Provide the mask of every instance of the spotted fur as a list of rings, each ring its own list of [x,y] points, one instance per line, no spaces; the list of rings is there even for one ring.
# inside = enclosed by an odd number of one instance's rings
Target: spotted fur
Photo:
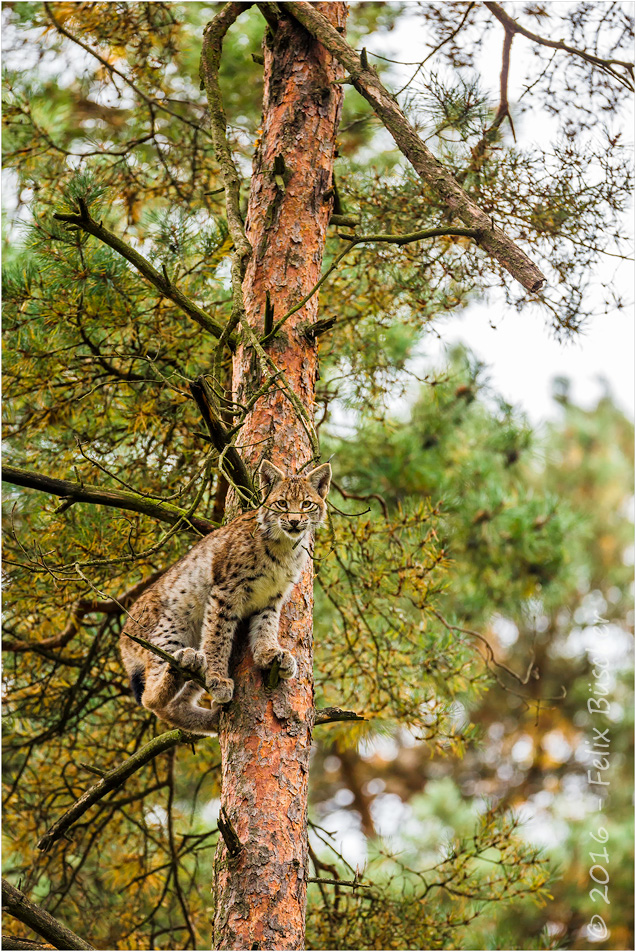
[[[220,706],[232,699],[234,684],[227,669],[238,623],[249,618],[249,641],[256,666],[266,669],[278,660],[281,678],[294,678],[297,668],[295,658],[277,642],[281,608],[299,579],[306,560],[311,534],[324,519],[331,474],[330,464],[323,464],[304,476],[286,476],[272,464],[264,460],[260,469],[261,486],[266,500],[258,510],[240,515],[233,522],[203,538],[136,601],[120,637],[120,648],[134,694],[141,703],[170,724],[200,734],[216,733]],[[210,710],[196,704],[204,691],[192,680],[185,681],[172,666],[127,637],[128,633],[144,638],[170,653],[184,668],[204,678],[212,703]]]

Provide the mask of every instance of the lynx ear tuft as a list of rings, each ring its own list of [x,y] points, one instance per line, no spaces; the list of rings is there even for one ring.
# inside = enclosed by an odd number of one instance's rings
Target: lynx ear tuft
[[[308,473],[305,478],[309,483],[318,493],[324,500],[329,490],[332,473],[330,463],[326,463],[317,467]]]
[[[266,493],[270,492],[274,485],[285,478],[285,474],[269,461],[263,460],[259,469],[261,488]]]

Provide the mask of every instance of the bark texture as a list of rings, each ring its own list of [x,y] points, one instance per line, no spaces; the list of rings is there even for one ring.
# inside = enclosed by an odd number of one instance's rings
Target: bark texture
[[[219,949],[301,949],[304,944],[307,850],[307,782],[313,715],[312,641],[313,571],[311,561],[282,614],[279,641],[294,653],[299,666],[298,677],[269,689],[266,677],[253,667],[251,654],[240,639],[234,664],[235,699],[221,719],[222,779],[222,823],[227,833],[215,856],[215,914],[213,947]],[[263,134],[255,154],[246,228],[252,251],[243,286],[247,319],[257,338],[263,338],[267,296],[274,310],[273,323],[290,311],[319,279],[332,198],[324,195],[332,185],[336,132],[341,111],[342,86],[333,82],[344,74],[336,61],[299,23],[283,14],[276,28],[265,35]],[[268,357],[285,376],[277,381],[278,390],[258,400],[241,432],[242,455],[255,467],[264,456],[286,472],[297,472],[315,456],[311,438],[317,367],[316,342],[303,331],[316,320],[318,303],[316,295],[284,324],[278,335],[264,345],[266,356],[250,345],[241,345],[234,356],[233,383],[235,398],[242,402],[259,389],[272,369],[262,366]],[[334,27],[344,30],[346,3],[334,2],[315,4]],[[287,386],[299,401],[295,407]]]

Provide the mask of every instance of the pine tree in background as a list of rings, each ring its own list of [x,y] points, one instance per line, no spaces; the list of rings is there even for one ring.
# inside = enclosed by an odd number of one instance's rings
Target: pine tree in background
[[[576,634],[603,613],[618,645],[628,628],[625,503],[631,482],[629,425],[607,396],[593,412],[580,410],[562,392],[563,420],[541,441],[515,410],[488,392],[484,368],[460,350],[439,370],[422,370],[428,334],[477,295],[543,313],[559,335],[574,334],[591,314],[587,301],[601,254],[622,254],[621,217],[630,193],[629,166],[617,125],[634,72],[626,58],[631,26],[627,5],[527,8],[517,21],[500,4],[352,5],[345,38],[346,4],[78,3],[8,4],[5,15],[5,162],[11,190],[5,233],[5,457],[5,871],[35,905],[29,916],[11,884],[3,891],[5,910],[62,948],[210,948],[252,948],[627,947],[628,917],[603,913],[612,931],[602,943],[590,943],[586,925],[598,908],[584,890],[590,822],[563,811],[574,790],[585,799],[586,688],[592,673]],[[237,654],[237,698],[223,715],[219,738],[188,743],[133,703],[116,652],[117,634],[135,597],[202,535],[254,502],[252,475],[262,457],[296,469],[334,453],[332,505],[314,557],[316,611],[309,572],[297,592],[281,634],[301,657],[302,678],[291,684],[264,683],[242,647]],[[630,750],[625,718],[617,712],[608,846],[616,906],[627,905],[625,824]],[[429,45],[408,85],[397,93],[390,64],[373,56],[406,21]],[[568,825],[552,851],[541,856],[518,825],[527,809]],[[478,55],[483,36],[497,31],[502,45],[499,103],[481,86]],[[525,112],[532,123],[553,116],[554,141],[523,146],[513,132]],[[522,43],[534,52],[519,102],[509,101],[508,76]],[[329,832],[337,824],[358,833],[357,861]],[[620,664],[614,665],[613,702],[624,709],[630,691]],[[254,781],[264,751],[276,751],[276,766]],[[390,812],[404,821],[395,841],[384,837]],[[313,744],[309,820],[306,810],[309,743]],[[43,910],[78,933],[60,935]],[[408,393],[408,419],[390,410]],[[7,918],[5,932],[31,934]],[[619,306],[609,289],[599,308]]]

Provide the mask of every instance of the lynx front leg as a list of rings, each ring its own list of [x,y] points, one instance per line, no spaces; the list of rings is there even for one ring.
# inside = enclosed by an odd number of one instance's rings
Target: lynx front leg
[[[229,702],[233,697],[234,682],[228,677],[228,666],[239,616],[233,612],[229,603],[222,596],[215,596],[210,599],[206,606],[202,626],[202,636],[201,649],[205,657],[205,674],[207,690],[213,699],[221,704]]]
[[[278,660],[280,677],[284,679],[289,679],[295,677],[297,670],[296,662],[292,654],[280,646],[278,639],[281,603],[262,611],[251,618],[249,629],[249,641],[255,664],[260,668],[267,668]]]

